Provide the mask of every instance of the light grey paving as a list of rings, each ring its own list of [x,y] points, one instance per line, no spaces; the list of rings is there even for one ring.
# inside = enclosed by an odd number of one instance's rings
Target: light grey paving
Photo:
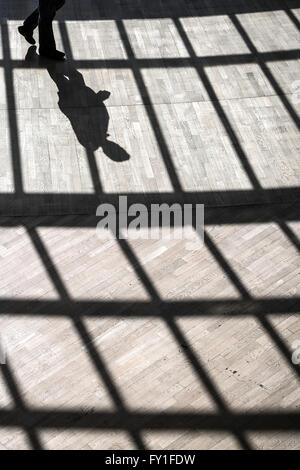
[[[291,360],[295,342],[300,340],[299,303],[299,204],[300,196],[299,77],[300,1],[193,0],[189,1],[69,0],[54,25],[58,48],[65,50],[69,59],[64,65],[41,60],[19,35],[16,28],[37,2],[12,0],[0,4],[0,330],[6,352],[6,364],[0,366],[0,449],[240,449],[299,449],[299,366]],[[122,241],[97,238],[95,213],[99,202],[116,203],[120,194],[128,194],[130,203],[153,202],[204,203],[206,207],[206,240],[196,252],[188,250],[184,239]]]
[[[140,433],[147,447],[154,449],[181,449],[240,448],[240,443],[231,427],[222,430],[223,419],[217,402],[198,375],[201,365],[229,412],[238,416],[254,415],[254,429],[244,424],[248,442],[255,448],[299,448],[299,392],[297,368],[279,347],[278,338],[282,339],[287,350],[291,350],[293,342],[299,338],[299,256],[296,249],[276,223],[239,224],[237,219],[242,213],[240,209],[232,213],[234,225],[207,225],[207,235],[238,277],[249,294],[251,309],[242,308],[243,300],[238,287],[225,273],[206,244],[196,252],[187,251],[185,240],[130,241],[130,246],[160,299],[151,305],[151,294],[115,240],[100,241],[95,232],[96,219],[84,217],[1,220],[0,243],[3,278],[0,287],[1,331],[6,340],[7,356],[29,415],[19,431],[5,426],[6,419],[12,426],[15,418],[13,413],[3,421],[4,413],[14,407],[13,398],[5,384],[5,378],[1,380],[0,444],[6,449],[27,448],[26,420],[37,430],[43,447],[49,449],[102,449],[135,448],[130,431],[130,415],[113,433],[109,426],[120,412],[98,366],[89,356],[91,343],[104,362],[127,412],[145,415],[145,424]],[[199,417],[195,424],[186,423],[183,429],[152,429],[151,420],[155,413],[175,414],[186,413]],[[82,318],[92,343],[81,341],[74,323],[75,318]],[[291,430],[281,431],[280,413],[291,414]],[[174,319],[184,338],[184,343],[177,342],[170,318]],[[216,415],[215,425],[207,429],[201,416]],[[260,302],[269,300],[269,315],[258,314]],[[53,413],[53,425],[45,415],[36,421],[35,412]],[[287,224],[295,235],[299,237],[299,221]],[[69,413],[68,423],[60,428],[60,412]],[[268,413],[274,414],[273,430],[264,430],[268,425]],[[70,300],[62,300],[57,290],[59,283]],[[42,252],[47,252],[51,262],[41,262]],[[237,315],[231,316],[234,303],[241,306]],[[193,361],[185,354],[191,346],[193,350]],[[207,315],[210,303],[216,304]],[[103,423],[101,413],[108,413]],[[221,432],[213,428],[220,425]]]
[[[8,25],[2,20],[2,36],[10,39],[1,53],[6,64],[6,76],[1,88],[1,109],[9,108],[11,135],[14,144],[9,146],[8,129],[2,141],[4,166],[0,193],[9,194],[13,185],[9,168],[13,162],[18,166],[25,193],[56,195],[56,203],[50,204],[57,213],[67,206],[63,197],[60,204],[59,194],[81,194],[87,196],[100,190],[110,193],[124,192],[150,194],[171,192],[180,185],[182,190],[202,193],[206,204],[235,203],[228,190],[241,190],[239,203],[249,203],[248,191],[254,191],[250,199],[256,202],[270,200],[263,192],[257,193],[256,188],[297,188],[299,180],[299,144],[298,123],[299,104],[295,96],[299,71],[298,45],[300,36],[295,25],[297,8],[289,13],[276,9],[270,11],[262,5],[253,11],[238,3],[227,13],[213,15],[213,11],[195,13],[198,7],[195,1],[189,14],[176,17],[171,8],[169,17],[154,18],[152,14],[143,18],[129,8],[122,21],[117,14],[115,21],[105,3],[101,17],[88,21],[73,18],[74,10],[70,5],[65,9],[66,22],[56,23],[55,28],[59,47],[67,49],[69,60],[68,64],[57,66],[41,61],[33,51],[25,58],[27,46],[17,32],[18,20],[6,9]],[[118,145],[113,161],[105,155],[98,134],[105,130],[109,118],[108,131],[112,141]],[[2,214],[8,206],[15,213],[32,213],[33,206],[18,196],[9,203],[0,204]],[[97,99],[98,90],[106,90],[111,94],[104,103]],[[91,212],[96,208],[88,203],[84,205]],[[59,87],[64,101],[59,103]],[[56,82],[65,75],[67,79]],[[277,196],[284,203],[285,197]],[[70,204],[71,211],[77,204]]]

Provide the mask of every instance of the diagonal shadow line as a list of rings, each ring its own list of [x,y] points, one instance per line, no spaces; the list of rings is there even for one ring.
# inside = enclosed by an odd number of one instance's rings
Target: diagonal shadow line
[[[72,321],[73,325],[89,355],[91,361],[95,368],[97,373],[105,384],[116,406],[122,413],[126,412],[126,409],[123,398],[115,385],[105,364],[93,343],[93,339],[85,325],[83,319],[79,317],[75,318],[70,315],[68,316]],[[60,296],[67,304],[71,305],[72,301],[57,270],[54,265],[50,256],[48,253],[46,248],[35,229],[32,227],[26,230],[28,234],[55,287]],[[129,430],[133,440],[140,450],[145,450],[146,447],[139,433],[134,430]]]
[[[294,13],[288,8],[287,8],[283,10],[285,11],[285,12],[289,18],[293,23],[298,30],[300,30],[300,23],[298,19]]]
[[[286,236],[288,239],[294,246],[299,252],[300,250],[300,242],[297,236],[287,224],[288,223],[280,221],[278,222],[277,222],[282,231]]]
[[[199,377],[220,411],[219,410],[220,417],[225,419],[231,416],[231,412],[225,401],[216,387],[211,378],[206,371],[204,366],[196,355],[192,348],[188,343],[182,331],[178,326],[174,319],[168,319],[167,323],[178,343],[184,349],[186,357],[197,373]],[[235,435],[237,441],[241,444],[242,448],[250,450],[251,446],[245,434],[233,420],[231,432]]]
[[[265,62],[261,60],[258,53],[256,48],[238,18],[234,15],[229,15],[229,18],[244,41],[251,53],[257,57],[257,62],[259,65],[265,76],[273,88],[276,94],[284,106],[297,127],[300,128],[300,120],[296,112],[288,100],[282,89],[278,83],[269,69]]]
[[[235,287],[239,290],[244,299],[250,300],[252,298],[248,291],[242,283],[238,276],[233,269],[226,260],[212,240],[206,231],[205,235],[205,239],[206,245],[226,275],[231,281]],[[300,368],[295,364],[291,360],[292,354],[287,347],[285,343],[265,315],[264,317],[255,315],[255,316],[282,354],[286,361],[289,366],[294,373],[300,377]]]
[[[172,157],[165,139],[158,119],[147,88],[145,84],[140,70],[134,60],[132,69],[134,77],[146,110],[162,156],[166,168],[175,192],[182,192],[182,187],[172,160]],[[129,38],[122,20],[117,20],[116,23],[120,36],[126,52],[129,59],[134,59],[135,57]]]
[[[217,247],[213,242],[206,230],[205,232],[205,244],[216,261],[218,265],[222,268],[226,275],[231,281],[232,283],[238,290],[244,299],[248,300],[252,299],[248,291],[243,284],[238,276],[224,258],[222,254]],[[194,224],[194,228],[196,232],[196,227]]]
[[[6,90],[6,98],[8,110],[9,131],[10,139],[11,155],[13,172],[14,182],[14,190],[17,195],[23,194],[22,168],[21,165],[20,152],[18,127],[16,113],[16,107],[14,89],[14,85],[12,69],[10,65],[11,60],[10,49],[10,43],[7,23],[1,25],[1,40],[3,53],[4,71],[4,78]]]
[[[65,52],[68,60],[74,63],[74,60],[71,45],[65,22],[59,21],[58,23],[60,34]]]
[[[231,412],[221,395],[213,381],[209,376],[204,367],[193,351],[191,347],[180,329],[174,319],[170,319],[163,318],[166,324],[173,335],[177,343],[183,348],[183,352],[200,380],[203,384],[220,411],[221,416],[228,417]],[[145,271],[142,267],[138,259],[125,239],[123,239],[118,236],[118,240],[120,247],[146,289],[155,302],[160,302],[161,300],[159,295]],[[242,430],[237,427],[233,422],[231,431],[236,437],[239,442],[244,449],[250,449],[250,445]]]
[[[99,173],[95,156],[95,153],[90,149],[85,149],[89,167],[90,171],[90,173],[93,184],[94,191],[97,196],[104,192],[103,191],[102,185],[100,180]]]
[[[202,65],[197,64],[195,68],[207,92],[216,112],[219,117],[226,132],[236,152],[241,164],[254,188],[258,191],[262,191],[262,188],[258,179],[248,160],[247,156],[244,151],[234,130],[222,106],[204,69]],[[181,38],[190,56],[193,58],[197,57],[192,45],[187,35],[178,18],[174,19],[174,23]]]
[[[25,404],[18,387],[17,382],[10,367],[8,360],[5,364],[1,365],[0,369],[5,380],[11,396],[13,399],[16,408],[26,413],[29,411]],[[34,450],[42,450],[42,445],[40,440],[38,434],[34,428],[28,424],[25,423],[23,427],[26,434],[29,442]]]

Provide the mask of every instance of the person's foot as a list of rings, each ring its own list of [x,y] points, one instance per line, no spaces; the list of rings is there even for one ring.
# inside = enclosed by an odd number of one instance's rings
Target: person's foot
[[[65,53],[57,50],[43,50],[39,49],[39,55],[53,60],[65,60]]]
[[[34,45],[36,42],[34,38],[33,37],[33,32],[31,31],[26,30],[24,26],[19,26],[18,29],[19,33],[24,37],[29,44]]]

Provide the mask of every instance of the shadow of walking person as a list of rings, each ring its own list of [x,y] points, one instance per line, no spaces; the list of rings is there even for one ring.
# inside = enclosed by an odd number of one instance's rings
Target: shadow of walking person
[[[116,162],[122,162],[130,159],[130,155],[120,146],[116,143],[108,139],[109,114],[105,102],[110,96],[110,91],[102,90],[96,92],[86,85],[82,74],[70,65],[70,63],[62,64],[58,64],[51,62],[39,57],[36,53],[36,48],[33,46],[29,48],[26,57],[26,61],[38,61],[38,64],[46,67],[51,78],[56,84],[59,98],[58,105],[61,111],[69,120],[76,136],[81,145],[86,148],[87,153],[89,156],[101,147],[105,155]]]
[[[104,102],[110,97],[110,92],[105,90],[95,92],[85,84],[82,74],[69,66],[64,70],[60,71],[50,63],[47,67],[49,75],[56,84],[58,88],[58,95],[59,99],[58,104],[61,111],[69,120],[80,144],[85,147],[88,152],[94,152],[101,147],[104,153],[112,160],[118,162],[126,161],[130,158],[129,154],[121,147],[118,144],[108,140],[109,113]]]

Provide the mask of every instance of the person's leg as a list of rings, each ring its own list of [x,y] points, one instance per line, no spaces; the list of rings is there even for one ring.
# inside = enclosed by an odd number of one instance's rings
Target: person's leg
[[[39,16],[39,10],[38,8],[24,21],[23,25],[18,28],[19,31],[22,36],[24,36],[27,41],[31,44],[35,44],[35,40],[33,37],[33,33],[34,29],[38,26]]]
[[[56,0],[39,0],[39,38],[40,50],[56,51],[56,47],[52,23],[56,13]]]
[[[58,10],[64,6],[65,2],[65,0],[56,0],[56,10]]]
[[[23,26],[27,31],[29,31],[33,32],[34,29],[38,26],[39,16],[39,10],[38,8],[24,21]]]
[[[58,5],[62,6],[64,2],[61,0],[39,0],[39,41],[40,47],[39,51],[41,55],[44,55],[56,59],[62,59],[65,54],[56,50],[56,45],[53,31],[53,27],[52,23],[56,13]]]
[[[31,32],[38,26],[39,20],[39,8],[37,8],[30,16],[26,18],[23,24],[24,29],[29,32]],[[65,0],[55,0],[55,4],[56,11],[57,11],[64,6],[65,2]]]

